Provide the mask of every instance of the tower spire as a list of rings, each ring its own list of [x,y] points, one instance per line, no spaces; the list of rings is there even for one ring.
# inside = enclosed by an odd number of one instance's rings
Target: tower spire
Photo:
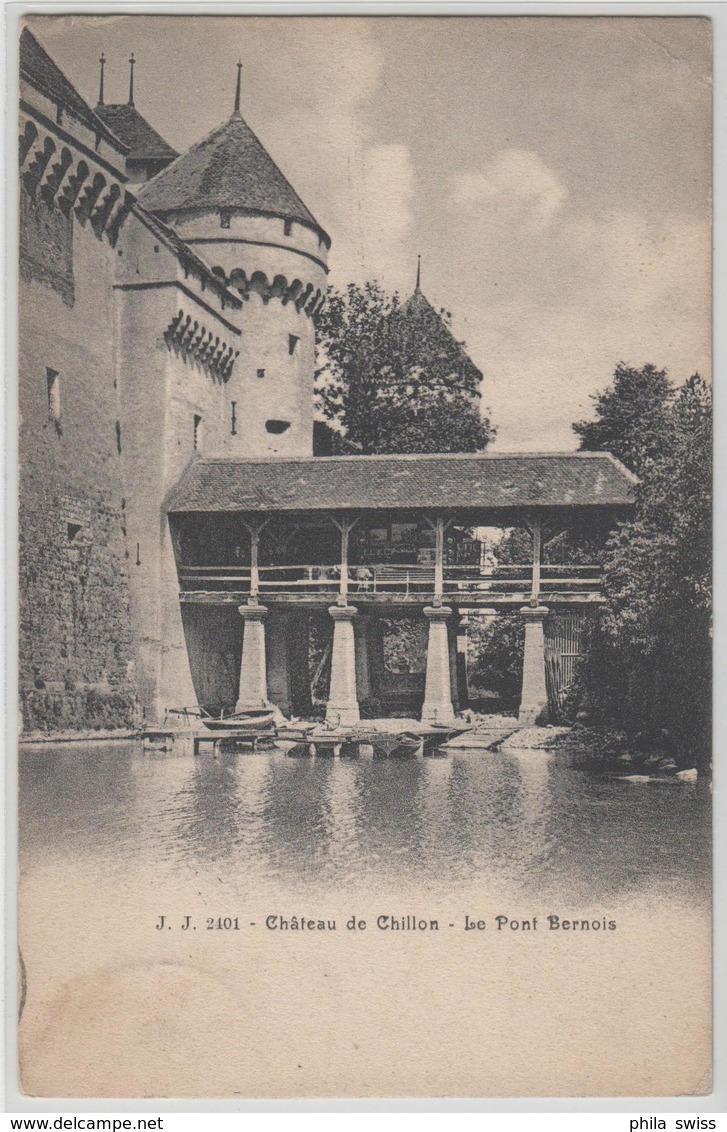
[[[241,75],[243,66],[241,61],[238,61],[237,68],[237,74],[235,98],[233,116],[240,116],[241,81]]]
[[[99,59],[100,67],[100,83],[99,90],[98,105],[104,105],[104,71],[106,60],[103,51]]]
[[[129,59],[130,69],[129,94],[128,105],[134,108],[134,73],[135,59],[133,51]]]
[[[417,269],[416,282],[415,293],[419,293],[421,289],[420,285],[421,279],[421,255],[417,255]]]

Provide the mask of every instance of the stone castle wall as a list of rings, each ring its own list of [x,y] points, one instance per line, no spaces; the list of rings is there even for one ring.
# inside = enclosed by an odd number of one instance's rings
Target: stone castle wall
[[[323,302],[327,286],[326,267],[327,247],[319,235],[304,225],[274,217],[254,216],[231,212],[223,229],[218,210],[188,212],[169,219],[181,238],[207,259],[214,269],[243,300],[242,309],[233,316],[242,333],[233,346],[240,351],[223,392],[216,423],[205,439],[206,456],[251,457],[313,455],[315,332],[313,315]],[[232,401],[236,416],[235,432],[231,429]]]
[[[125,537],[125,506],[116,423],[118,418],[113,359],[112,250],[89,228],[51,211],[43,202],[26,199],[21,206],[20,336],[19,547],[19,691],[25,731],[128,727],[136,716],[128,585],[128,550]],[[43,247],[49,244],[59,254],[43,256]]]
[[[271,217],[205,212],[172,222],[186,246],[136,206],[124,183],[124,155],[112,138],[26,82],[21,91],[20,159],[19,448],[20,698],[25,732],[109,729],[163,721],[170,709],[196,706],[185,627],[205,668],[212,628],[182,624],[173,541],[165,510],[167,495],[194,456],[238,457],[312,454],[315,335],[313,319],[326,291],[325,238],[305,225]],[[234,617],[222,627],[231,671],[194,674],[205,696],[231,697],[243,628]],[[197,252],[213,267],[216,279],[195,256]]]

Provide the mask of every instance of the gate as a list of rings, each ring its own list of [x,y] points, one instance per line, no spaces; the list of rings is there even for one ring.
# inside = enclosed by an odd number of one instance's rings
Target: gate
[[[585,614],[581,609],[552,611],[545,622],[545,646],[546,680],[550,715],[553,720],[559,719],[565,695],[574,678],[577,662],[583,651],[583,639],[585,624]]]

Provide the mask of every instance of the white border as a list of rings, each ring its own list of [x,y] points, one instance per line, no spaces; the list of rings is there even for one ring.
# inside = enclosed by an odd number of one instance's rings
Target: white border
[[[727,635],[724,622],[727,556],[727,409],[721,384],[727,358],[727,94],[727,0],[710,3],[618,2],[582,3],[577,0],[499,3],[489,2],[440,3],[434,0],[368,3],[300,0],[245,3],[134,2],[12,3],[1,0],[6,69],[2,125],[7,171],[1,189],[6,205],[4,231],[0,231],[0,248],[6,251],[3,274],[5,387],[0,384],[0,415],[4,421],[4,488],[0,501],[5,573],[0,598],[6,637],[4,655],[0,655],[0,682],[6,691],[0,710],[5,738],[4,810],[0,807],[0,822],[5,819],[5,886],[5,1113],[168,1113],[248,1112],[253,1113],[523,1113],[620,1113],[636,1115],[723,1113],[727,1110],[727,902],[720,900],[721,891],[727,891],[727,795],[721,763],[727,735],[727,698],[724,694],[727,669]],[[19,21],[27,14],[98,14],[302,15],[667,16],[706,16],[712,20],[714,61],[714,284],[713,288],[715,403],[715,691],[714,850],[715,998],[714,1090],[705,1097],[409,1099],[182,1100],[27,1099],[17,1092],[16,1062],[17,1052],[16,893],[17,765],[16,761],[17,639],[17,206],[15,193],[6,191],[16,178],[16,131],[13,124],[17,95]]]

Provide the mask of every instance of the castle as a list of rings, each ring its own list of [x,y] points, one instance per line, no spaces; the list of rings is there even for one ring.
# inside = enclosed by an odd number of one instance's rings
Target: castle
[[[594,574],[565,583],[539,566],[542,526],[591,511],[614,516],[631,506],[633,480],[605,454],[531,457],[325,457],[314,455],[315,317],[325,300],[329,238],[240,114],[240,69],[232,115],[216,130],[180,157],[135,108],[133,55],[128,104],[106,105],[102,56],[99,104],[91,109],[26,27],[20,42],[20,697],[25,730],[114,729],[161,722],[186,709],[234,710],[274,703],[286,712],[305,713],[312,705],[307,640],[312,616],[330,629],[327,717],[340,723],[358,719],[360,704],[384,705],[382,616],[416,613],[428,638],[427,660],[419,691],[424,719],[449,720],[464,698],[456,664],[459,606],[503,603],[522,608],[527,630],[522,718],[541,715],[546,701],[542,629],[550,606],[599,600]],[[502,586],[484,583],[466,534],[473,524],[521,521],[533,530],[533,571]],[[413,308],[421,314],[425,301],[417,285]]]

